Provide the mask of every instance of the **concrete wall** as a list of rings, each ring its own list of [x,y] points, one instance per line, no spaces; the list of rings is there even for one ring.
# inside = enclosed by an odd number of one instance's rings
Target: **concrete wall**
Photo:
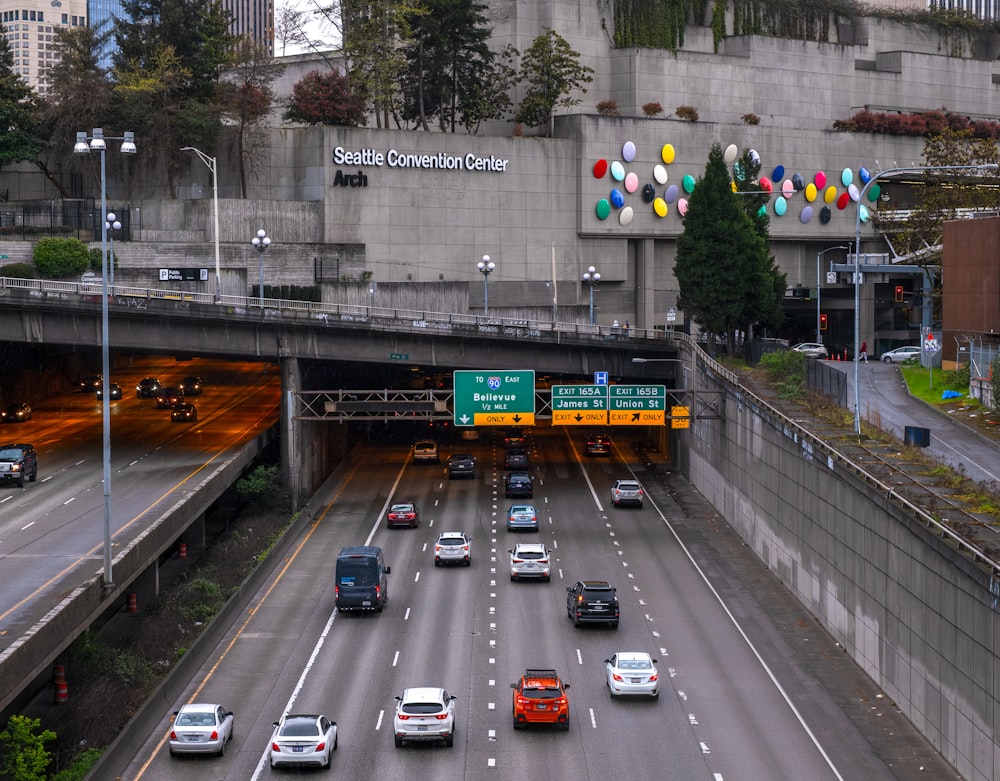
[[[694,486],[711,502],[758,555],[961,774],[963,778],[982,780],[1000,777],[1000,744],[997,739],[1000,690],[998,675],[997,582],[982,568],[944,542],[915,512],[902,505],[889,487],[881,485],[741,388],[697,374],[702,387],[725,390],[724,419],[699,419],[679,441],[679,457]]]

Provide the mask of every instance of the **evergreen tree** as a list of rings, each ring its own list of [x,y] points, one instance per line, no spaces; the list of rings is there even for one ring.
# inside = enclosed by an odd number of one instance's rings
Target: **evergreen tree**
[[[546,28],[546,32],[536,38],[523,56],[518,82],[528,84],[526,93],[515,115],[515,121],[530,126],[538,126],[549,122],[547,134],[551,136],[551,120],[555,107],[570,107],[580,103],[581,99],[572,97],[570,93],[574,90],[586,91],[583,85],[591,82],[593,69],[579,63],[579,53],[572,49],[566,41],[552,29]]]
[[[21,77],[13,71],[13,57],[6,39],[0,35],[0,127],[4,127],[4,133],[0,134],[0,165],[23,161],[36,161],[44,143],[37,133],[36,116],[36,102],[33,91]]]
[[[770,266],[767,242],[758,231],[734,192],[720,145],[716,143],[711,149],[704,177],[697,184],[690,196],[687,214],[684,218],[684,231],[678,238],[674,272],[680,287],[679,306],[697,323],[711,333],[726,334],[730,353],[735,352],[735,331],[739,328],[748,329],[770,313],[760,302],[771,302],[776,292],[773,278],[761,271]]]

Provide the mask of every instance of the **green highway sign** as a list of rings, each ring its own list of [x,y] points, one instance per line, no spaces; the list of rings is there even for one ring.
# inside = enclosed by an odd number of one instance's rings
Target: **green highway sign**
[[[458,370],[453,373],[454,426],[511,425],[535,425],[535,374],[533,370],[484,370],[478,371]]]
[[[664,385],[611,385],[609,389],[609,424],[614,425],[665,425],[665,416],[666,389]]]
[[[390,360],[400,360],[404,361],[409,360],[409,355],[401,353],[390,353]]]
[[[552,425],[606,425],[608,420],[608,385],[553,385],[551,391]]]

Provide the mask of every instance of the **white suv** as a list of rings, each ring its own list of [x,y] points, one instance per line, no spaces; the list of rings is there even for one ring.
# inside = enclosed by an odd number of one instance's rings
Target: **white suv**
[[[439,463],[440,460],[437,443],[432,440],[420,440],[415,443],[413,447],[413,454],[412,459],[413,463]]]
[[[541,543],[518,543],[515,548],[508,551],[510,555],[510,580],[514,581],[524,578],[536,578],[548,582],[550,578],[550,558],[551,552]]]
[[[642,507],[643,503],[643,491],[641,486],[637,480],[616,480],[611,489],[611,497],[613,505],[617,507],[626,504],[632,504]]]

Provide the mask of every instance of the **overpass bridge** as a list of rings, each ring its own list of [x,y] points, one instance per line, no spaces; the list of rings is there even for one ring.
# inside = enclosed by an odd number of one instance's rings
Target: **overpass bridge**
[[[400,388],[345,398],[340,387],[309,387],[325,374],[307,369],[329,363],[378,364],[399,369],[412,366],[431,367],[443,372],[463,369],[530,370],[572,383],[592,383],[595,371],[606,372],[614,382],[655,381],[671,389],[676,403],[688,406],[694,415],[714,415],[709,404],[695,410],[697,401],[684,395],[693,382],[682,374],[687,358],[681,358],[678,339],[684,335],[671,332],[552,321],[517,320],[477,315],[194,293],[181,290],[110,286],[108,290],[108,338],[110,351],[248,359],[280,363],[282,380],[281,431],[283,468],[295,504],[314,492],[346,445],[343,432],[331,434],[329,423],[357,419],[448,419],[453,411],[451,393]],[[5,341],[96,348],[102,344],[102,283],[0,278],[0,333]],[[548,417],[547,398],[541,398],[539,418]]]

